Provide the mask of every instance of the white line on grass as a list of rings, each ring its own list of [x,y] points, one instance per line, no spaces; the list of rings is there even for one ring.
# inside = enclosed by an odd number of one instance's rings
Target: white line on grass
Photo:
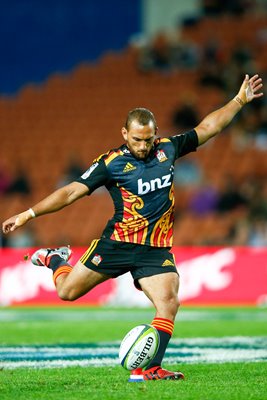
[[[120,342],[116,342],[100,343],[96,344],[43,346],[0,346],[0,368],[12,369],[24,367],[31,368],[58,368],[74,366],[92,367],[93,366],[114,366],[119,365],[118,354]],[[190,364],[211,363],[240,362],[250,362],[267,361],[267,337],[226,337],[222,338],[204,338],[176,339],[172,341],[166,353],[164,361],[169,364],[184,363]]]

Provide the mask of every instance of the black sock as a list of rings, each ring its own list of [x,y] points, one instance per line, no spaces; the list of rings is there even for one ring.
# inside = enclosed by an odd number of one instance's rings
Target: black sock
[[[171,336],[170,334],[161,330],[158,330],[159,335],[160,339],[160,343],[159,348],[156,354],[156,355],[148,365],[147,364],[146,370],[153,367],[161,365],[163,358]]]
[[[49,267],[54,273],[60,266],[65,265],[70,265],[58,255],[53,255],[50,260],[48,268]]]

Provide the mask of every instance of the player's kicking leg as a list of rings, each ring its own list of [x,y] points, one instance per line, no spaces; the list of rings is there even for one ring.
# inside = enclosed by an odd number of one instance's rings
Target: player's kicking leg
[[[109,276],[93,271],[86,267],[79,261],[78,261],[74,267],[68,262],[72,253],[70,247],[60,247],[53,249],[49,248],[39,249],[32,255],[31,260],[34,265],[47,267],[53,271],[53,278],[58,295],[62,300],[71,301],[75,300],[87,293],[98,284],[107,280]]]
[[[155,306],[156,310],[156,314],[152,324],[158,331],[160,338],[160,345],[158,351],[153,359],[143,372],[143,376],[144,380],[175,380],[184,379],[183,373],[179,372],[173,372],[162,368],[161,365],[166,349],[173,332],[175,319],[179,306],[178,298],[179,280],[178,274],[174,272],[170,272],[139,279],[139,283],[143,291]]]

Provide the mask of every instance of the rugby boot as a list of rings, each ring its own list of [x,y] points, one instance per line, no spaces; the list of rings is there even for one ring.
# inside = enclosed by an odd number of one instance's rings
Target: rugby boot
[[[161,366],[156,366],[144,371],[143,372],[143,376],[144,380],[175,380],[184,379],[184,376],[182,372],[172,372],[162,368]]]
[[[63,259],[66,263],[67,262],[71,256],[72,252],[70,248],[68,247],[61,247],[57,248],[53,248],[55,249],[49,248],[43,248],[36,251],[31,257],[31,262],[35,265],[40,266],[44,266],[49,268],[49,264],[53,256],[58,256]]]

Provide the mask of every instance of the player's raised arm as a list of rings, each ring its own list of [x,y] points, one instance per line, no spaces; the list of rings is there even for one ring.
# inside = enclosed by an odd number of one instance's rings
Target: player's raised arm
[[[42,200],[31,208],[17,215],[11,217],[2,223],[2,231],[6,234],[13,231],[26,223],[31,219],[35,217],[50,213],[55,212],[71,204],[75,201],[89,193],[89,190],[87,186],[81,183],[77,182],[73,182],[57,190],[47,197]]]
[[[258,98],[263,96],[263,92],[258,92],[263,88],[262,80],[259,75],[255,75],[250,78],[247,74],[244,80],[237,95],[223,107],[211,113],[203,119],[200,123],[195,129],[198,136],[199,145],[203,144],[212,137],[217,134],[231,122],[234,117],[241,109],[244,105],[252,101],[253,99]]]

